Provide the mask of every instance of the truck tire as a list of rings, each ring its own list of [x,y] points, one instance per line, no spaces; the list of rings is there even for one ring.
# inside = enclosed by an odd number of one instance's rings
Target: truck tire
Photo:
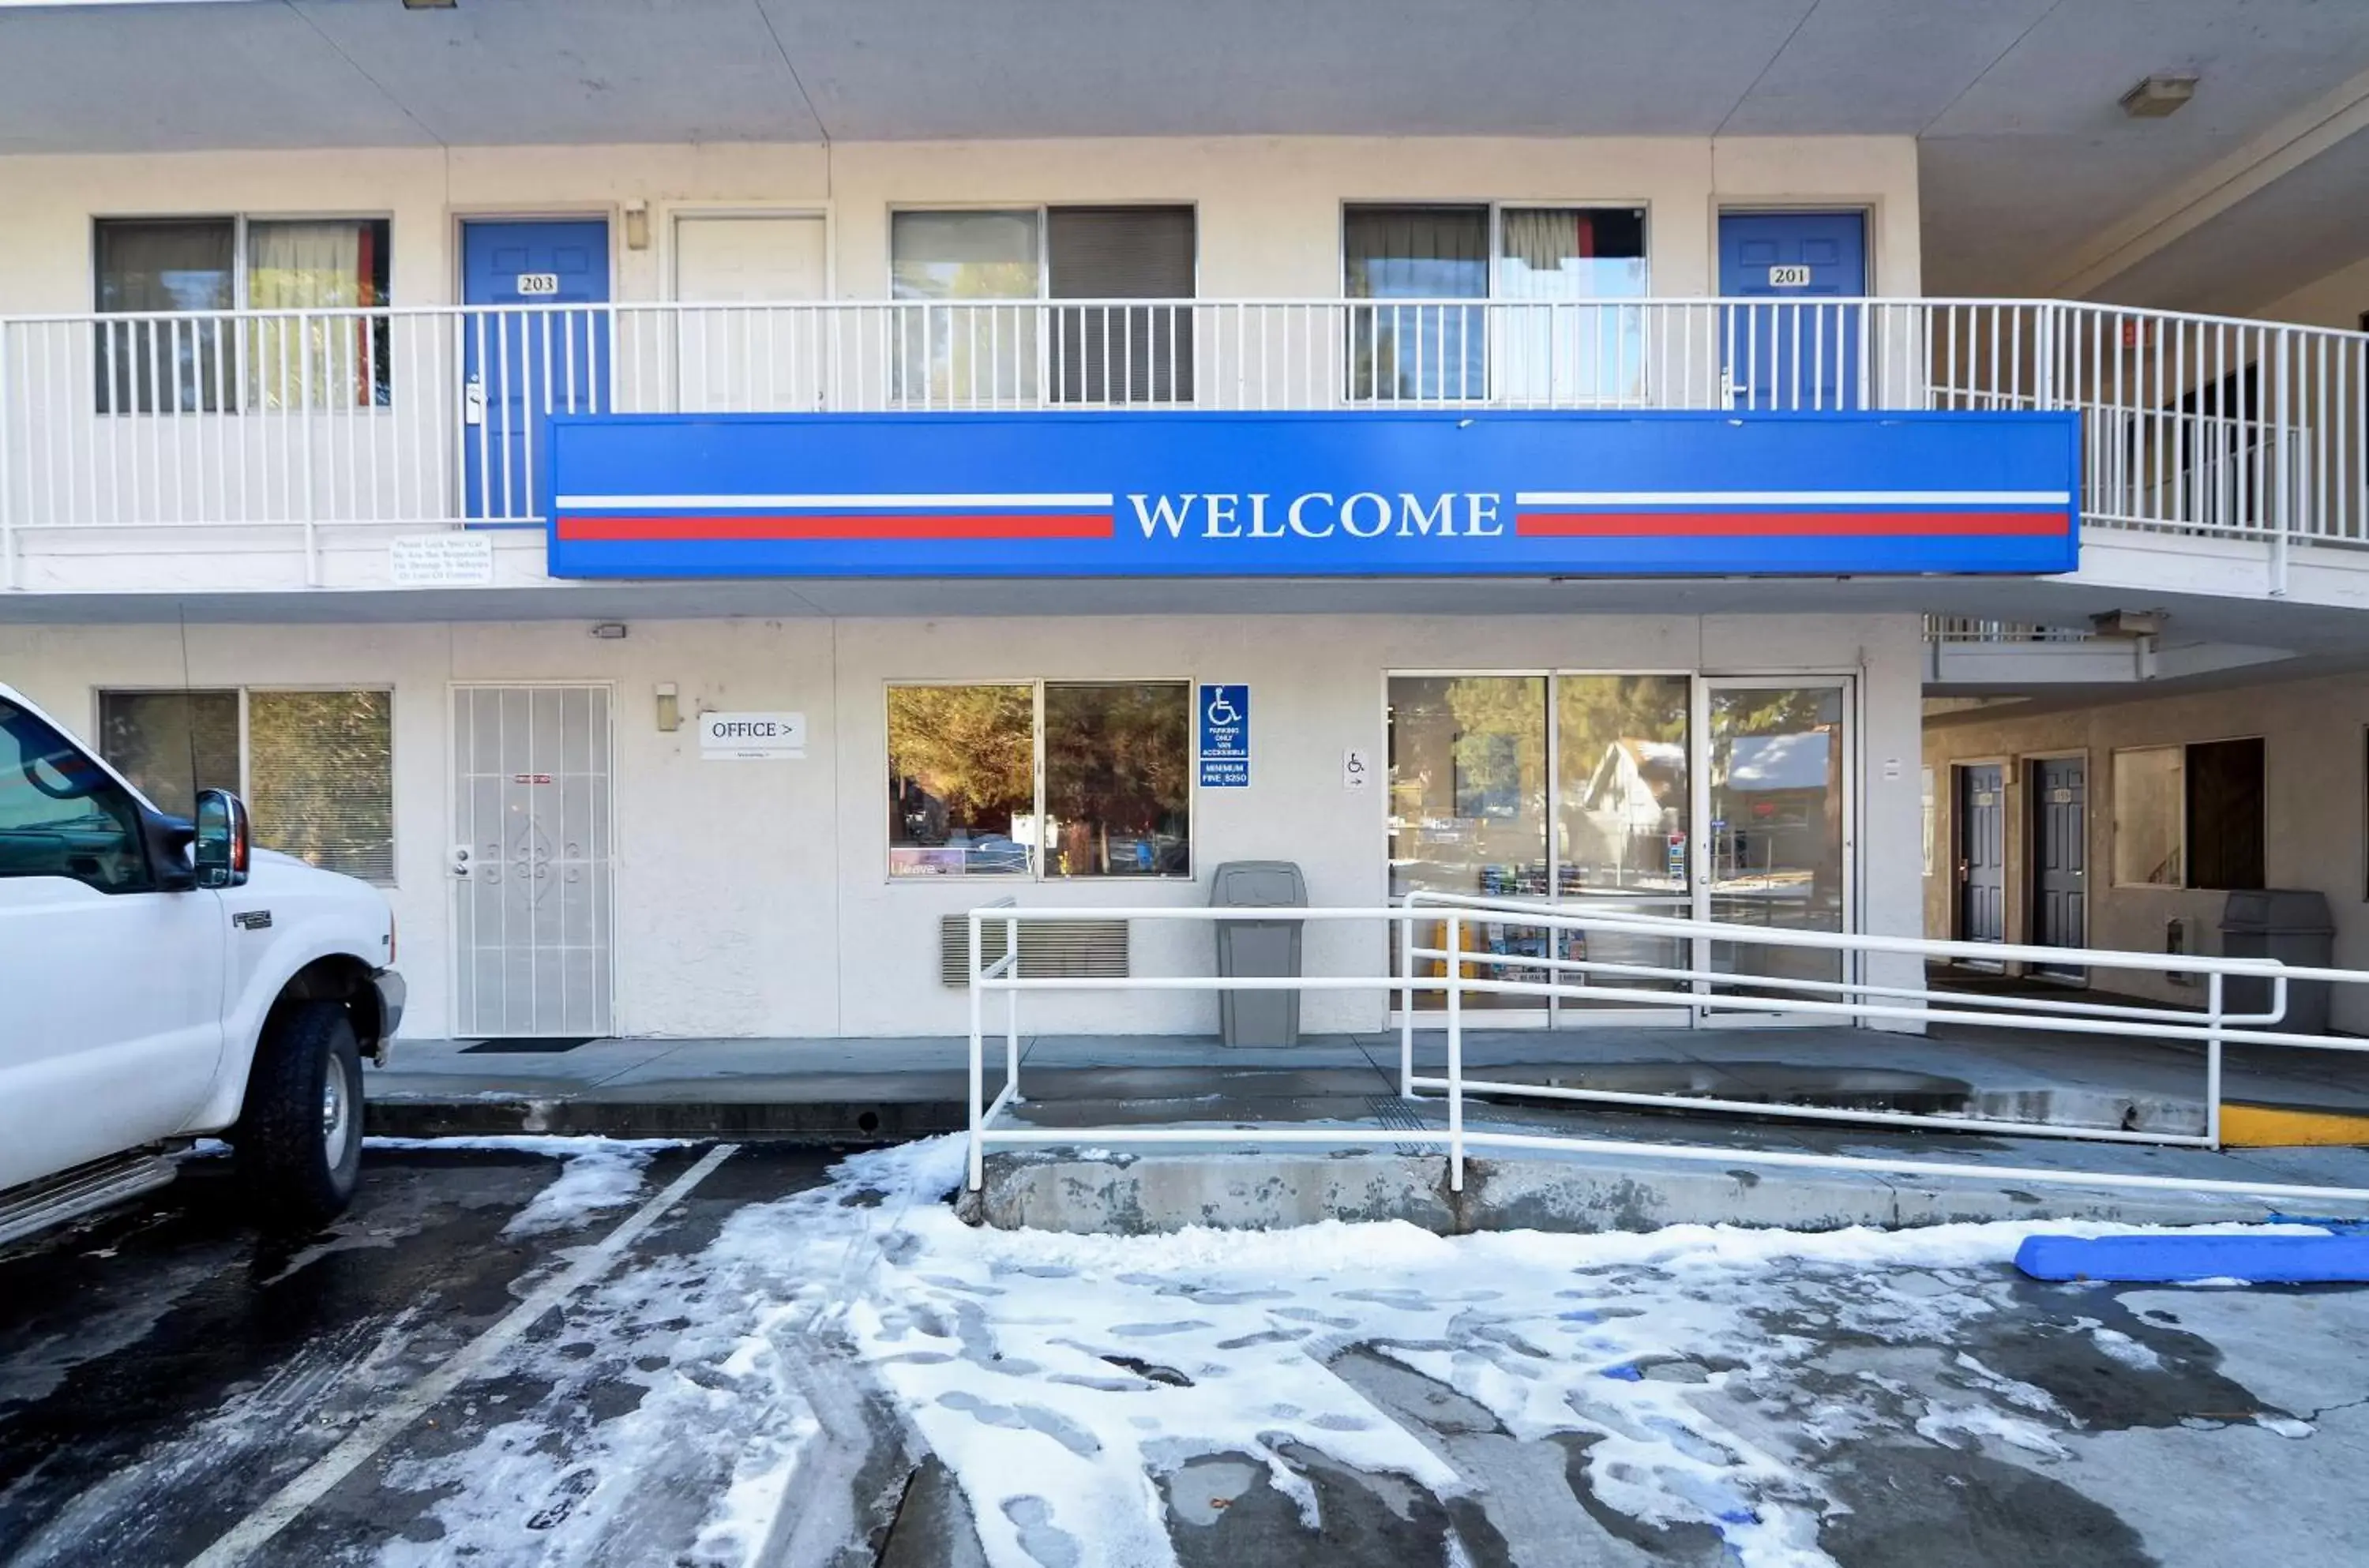
[[[260,1219],[276,1225],[291,1227],[318,1225],[343,1211],[353,1195],[359,1175],[363,1110],[359,1047],[349,1014],[339,1002],[306,1001],[274,1008],[259,1043],[241,1118],[231,1133],[239,1173]]]

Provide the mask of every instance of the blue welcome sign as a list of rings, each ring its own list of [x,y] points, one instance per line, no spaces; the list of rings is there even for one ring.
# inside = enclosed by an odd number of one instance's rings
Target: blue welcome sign
[[[550,571],[574,578],[917,577],[1601,576],[2056,573],[2077,567],[2078,424],[2072,412],[1802,413],[1413,411],[1249,413],[1133,411],[970,414],[561,416],[552,419]]]

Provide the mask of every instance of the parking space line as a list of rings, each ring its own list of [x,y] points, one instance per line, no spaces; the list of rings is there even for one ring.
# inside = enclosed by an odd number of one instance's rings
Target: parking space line
[[[550,1311],[610,1269],[624,1252],[738,1150],[738,1145],[718,1145],[560,1274],[548,1280],[487,1329],[362,1422],[354,1431],[195,1558],[188,1568],[232,1568],[263,1546]]]

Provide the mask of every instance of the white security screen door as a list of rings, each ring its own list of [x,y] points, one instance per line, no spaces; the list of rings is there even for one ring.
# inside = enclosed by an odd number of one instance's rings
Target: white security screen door
[[[600,686],[454,687],[455,835],[451,864],[455,892],[456,1033],[463,1037],[602,1036],[612,1032],[612,900],[610,692]]]

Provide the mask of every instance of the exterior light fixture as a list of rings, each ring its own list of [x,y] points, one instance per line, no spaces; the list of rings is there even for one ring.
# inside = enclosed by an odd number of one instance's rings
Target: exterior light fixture
[[[2125,114],[2134,119],[2157,119],[2169,116],[2186,105],[2194,97],[2199,78],[2193,74],[2149,74],[2122,96],[2119,102]]]
[[[628,204],[624,211],[624,222],[625,244],[629,249],[636,251],[648,250],[650,244],[649,211],[646,202],[637,201]]]
[[[2090,618],[2093,632],[2100,637],[2133,639],[2160,635],[2168,617],[2162,612],[2117,610],[2095,614]]]
[[[628,629],[624,623],[602,623],[592,625],[589,635],[596,639],[608,640],[623,640],[627,636]]]
[[[661,682],[655,687],[656,707],[656,727],[662,733],[674,733],[680,729],[681,721],[678,688],[675,682]]]

